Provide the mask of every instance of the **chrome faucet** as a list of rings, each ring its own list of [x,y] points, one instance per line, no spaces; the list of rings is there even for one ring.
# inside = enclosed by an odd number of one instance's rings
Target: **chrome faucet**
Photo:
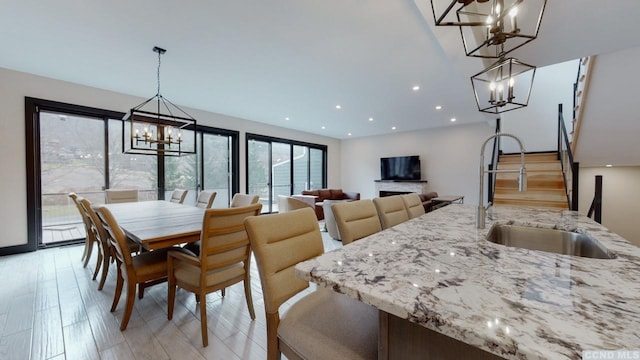
[[[484,142],[481,148],[479,174],[480,178],[478,206],[476,216],[476,229],[485,229],[485,224],[486,210],[491,204],[490,202],[486,209],[483,204],[484,178],[484,173],[503,173],[518,172],[518,188],[520,192],[527,191],[527,182],[524,156],[525,151],[521,141],[515,135],[507,133],[496,133],[496,134],[489,136]],[[486,144],[492,139],[501,136],[511,137],[516,140],[520,147],[521,161],[520,170],[485,170],[484,165],[484,155]]]

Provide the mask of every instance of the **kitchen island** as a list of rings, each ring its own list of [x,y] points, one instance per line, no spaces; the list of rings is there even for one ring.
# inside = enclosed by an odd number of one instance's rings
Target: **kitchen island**
[[[640,249],[597,223],[575,212],[506,207],[493,207],[488,210],[486,229],[475,229],[475,207],[471,205],[453,204],[373,235],[296,266],[296,276],[347,295],[379,309],[381,315],[380,358],[393,357],[387,337],[392,335],[384,328],[390,319],[395,319],[446,337],[486,353],[512,359],[581,359],[583,350],[637,350],[640,346]],[[616,258],[610,259],[593,259],[504,246],[487,241],[486,236],[492,223],[511,224],[583,232],[598,240]],[[399,337],[408,340],[416,335],[407,335],[406,328]]]

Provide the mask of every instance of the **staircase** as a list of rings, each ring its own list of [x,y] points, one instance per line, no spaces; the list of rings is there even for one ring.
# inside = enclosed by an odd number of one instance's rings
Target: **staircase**
[[[562,209],[569,209],[562,172],[561,165],[555,152],[550,153],[525,154],[525,165],[528,181],[528,190],[524,192],[518,192],[518,173],[497,173],[493,205],[500,205],[523,206]],[[498,169],[520,169],[520,154],[513,155],[500,155],[498,163]]]

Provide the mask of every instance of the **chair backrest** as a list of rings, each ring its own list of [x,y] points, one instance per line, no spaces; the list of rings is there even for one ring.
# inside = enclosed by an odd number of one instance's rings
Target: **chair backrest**
[[[96,212],[102,224],[109,242],[110,246],[114,249],[113,254],[118,262],[125,265],[127,269],[126,273],[130,273],[133,269],[132,257],[129,251],[123,251],[123,249],[128,249],[126,235],[117,222],[110,211],[106,206],[99,206]],[[128,276],[123,271],[122,276]]]
[[[218,192],[208,191],[205,190],[200,192],[197,199],[196,204],[195,206],[198,207],[207,209],[211,208],[213,202]]]
[[[281,212],[286,212],[295,210],[307,207],[313,208],[313,206],[304,201],[288,196],[278,195],[278,212],[283,213]]]
[[[420,197],[417,193],[412,193],[408,194],[401,195],[403,201],[408,215],[410,219],[421,216],[425,214],[425,210]]]
[[[253,204],[246,207],[211,209],[205,211],[200,241],[200,253],[201,265],[204,272],[211,270],[224,268],[240,262],[246,262],[247,270],[251,251],[249,240],[245,228],[244,222],[245,218],[252,216],[259,216],[263,204]]]
[[[393,195],[395,196],[379,197],[373,199],[380,221],[382,228],[386,229],[408,220],[409,220],[409,216],[405,207],[403,199],[400,195]]]
[[[345,245],[382,230],[379,218],[374,203],[369,199],[355,201],[335,203],[331,205],[332,210],[335,218],[343,245]]]
[[[82,219],[83,223],[85,227],[86,235],[88,238],[89,236],[91,241],[92,239],[92,235],[90,232],[90,225],[89,221],[87,214],[85,214],[84,210],[81,204],[81,200],[85,198],[79,196],[73,192],[72,192],[67,195],[74,201],[74,203]]]
[[[109,204],[117,203],[134,202],[138,201],[138,189],[107,189],[106,192],[106,203]]]
[[[250,217],[245,220],[245,225],[256,260],[261,281],[266,313],[271,314],[277,314],[280,305],[296,294],[308,287],[308,282],[296,277],[293,269],[297,263],[314,258],[324,253],[324,248],[315,212],[310,207],[285,213]]]
[[[169,201],[173,203],[177,203],[182,204],[187,194],[188,190],[182,189],[175,189],[173,192],[171,197]]]
[[[97,214],[93,209],[90,201],[83,197],[80,201],[82,207],[90,222],[90,230],[93,235],[102,245],[104,249],[109,249],[111,245],[110,244],[105,230],[100,219]]]
[[[238,193],[237,193],[233,195],[232,201],[230,207],[244,207],[253,204],[258,203],[259,198],[258,195],[250,195]]]

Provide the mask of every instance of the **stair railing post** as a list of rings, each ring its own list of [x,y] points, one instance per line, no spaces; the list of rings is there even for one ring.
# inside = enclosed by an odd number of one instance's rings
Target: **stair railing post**
[[[572,182],[571,205],[571,210],[578,211],[579,203],[578,199],[579,183],[579,164],[578,162],[574,162],[572,168]]]
[[[595,184],[594,207],[594,220],[601,224],[602,222],[602,175],[596,175],[595,180]]]

